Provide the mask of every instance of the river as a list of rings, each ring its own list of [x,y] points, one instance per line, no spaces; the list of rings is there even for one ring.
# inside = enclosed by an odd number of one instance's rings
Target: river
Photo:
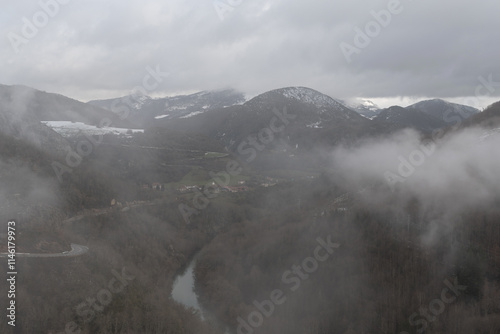
[[[213,319],[215,318],[212,315],[201,307],[197,296],[194,290],[194,285],[195,281],[194,274],[194,269],[196,264],[196,260],[197,256],[195,256],[186,269],[176,277],[174,281],[171,295],[174,300],[188,308],[192,308],[198,312],[198,314],[202,320],[206,320],[206,318]],[[226,325],[221,328],[226,328],[224,334],[228,334],[230,333]],[[216,319],[214,323],[219,323]]]
[[[188,266],[183,273],[177,276],[173,284],[172,294],[172,298],[179,303],[183,304],[186,307],[190,307],[196,310],[202,319],[204,319],[204,313],[198,301],[198,297],[194,290],[194,268],[196,264],[196,256]]]

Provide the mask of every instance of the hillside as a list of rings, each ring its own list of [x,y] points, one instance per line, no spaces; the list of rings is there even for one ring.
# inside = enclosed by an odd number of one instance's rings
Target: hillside
[[[461,287],[452,304],[428,328],[446,334],[451,323],[456,324],[458,334],[499,329],[500,270],[499,225],[500,181],[495,175],[500,165],[493,153],[500,137],[476,138],[482,133],[464,125],[494,124],[498,120],[498,103],[472,117],[441,139],[435,137],[434,150],[424,146],[419,131],[398,131],[410,127],[426,133],[446,123],[417,109],[391,107],[371,121],[330,97],[307,87],[287,87],[266,92],[240,105],[212,109],[185,118],[171,117],[161,126],[152,126],[137,132],[105,129],[87,153],[81,149],[96,128],[70,123],[84,132],[58,133],[42,124],[30,113],[21,113],[10,103],[8,111],[0,112],[0,221],[17,220],[18,251],[32,254],[67,253],[73,243],[89,248],[87,252],[74,257],[40,258],[19,256],[19,307],[20,331],[28,333],[60,332],[71,321],[84,333],[143,333],[208,334],[237,333],[240,328],[254,328],[251,315],[280,291],[287,300],[274,306],[272,317],[265,317],[258,329],[263,333],[376,333],[382,328],[389,334],[419,330],[409,318],[418,308],[428,306],[449,283]],[[191,309],[171,295],[174,284],[186,268],[191,268],[195,287],[190,289],[203,309]],[[110,302],[97,304],[92,316],[85,303],[90,298],[102,299],[111,279],[120,273],[130,279],[120,293],[113,293]],[[58,153],[61,149],[82,153],[78,162]],[[55,161],[67,167],[60,180],[52,167]],[[388,171],[397,178],[394,185],[386,177]],[[5,323],[0,323],[0,331],[8,333]],[[0,232],[0,240],[6,241],[7,234]]]
[[[380,124],[386,123],[391,124],[399,128],[412,128],[421,131],[425,133],[429,133],[436,129],[442,128],[446,126],[446,122],[414,108],[405,108],[397,106],[395,106],[381,110],[379,114],[373,119],[374,122]]]
[[[269,139],[272,147],[282,145],[284,140],[285,146],[307,149],[316,144],[322,145],[329,144],[355,137],[360,134],[362,128],[370,124],[368,120],[329,97],[311,89],[300,87],[289,87],[266,92],[252,99],[241,105],[215,110],[209,113],[194,116],[189,119],[178,119],[168,125],[169,128],[185,131],[202,133],[220,140],[231,150],[237,150],[238,145],[250,137],[257,136],[262,130],[273,137]],[[270,132],[264,129],[270,129],[272,125],[276,131]]]
[[[9,113],[14,116],[13,120],[22,119],[26,117],[39,121],[66,121],[81,122],[93,125],[100,125],[103,119],[108,118],[114,126],[126,127],[130,126],[128,122],[120,119],[117,115],[107,110],[94,106],[57,94],[44,92],[31,88],[23,86],[10,86],[0,85],[0,106],[4,111],[4,113]]]
[[[500,127],[500,102],[496,102],[488,107],[484,111],[473,116],[463,122],[463,126],[466,127],[476,126],[480,126],[488,128],[496,128]]]
[[[165,126],[171,119],[186,118],[207,112],[211,110],[239,104],[245,102],[245,98],[243,94],[233,90],[224,90],[220,91],[204,91],[188,95],[181,95],[154,99],[147,96],[133,96],[131,95],[113,99],[91,101],[88,103],[111,111],[123,109],[129,111],[129,115],[128,120],[138,127],[158,127]]]
[[[438,119],[450,125],[458,119],[460,120],[464,120],[481,112],[477,109],[472,107],[449,102],[439,99],[433,99],[431,100],[427,100],[416,103],[407,107],[409,109],[415,109]]]

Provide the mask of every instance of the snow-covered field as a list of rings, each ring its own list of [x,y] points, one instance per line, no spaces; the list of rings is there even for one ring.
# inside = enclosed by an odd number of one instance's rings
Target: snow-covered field
[[[81,122],[61,121],[41,121],[46,125],[64,137],[68,137],[75,136],[80,134],[95,135],[103,135],[107,134],[124,135],[128,135],[129,129],[134,133],[144,133],[144,129],[130,129],[124,128],[106,127],[100,128],[96,126],[86,124]]]
[[[180,118],[188,118],[204,113],[204,111],[194,111],[196,112],[192,112],[186,115],[179,117]]]

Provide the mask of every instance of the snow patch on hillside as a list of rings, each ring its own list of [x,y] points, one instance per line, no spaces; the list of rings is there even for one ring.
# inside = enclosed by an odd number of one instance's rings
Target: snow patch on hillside
[[[107,134],[124,135],[128,135],[129,129],[133,133],[144,133],[144,129],[131,129],[110,127],[106,127],[100,128],[96,126],[86,124],[81,122],[61,121],[42,121],[42,123],[53,129],[57,133],[64,137],[70,137],[82,134],[91,135],[103,135]]]
[[[323,122],[319,121],[308,125],[305,126],[309,128],[314,128],[318,129],[319,128],[324,128],[321,125],[321,123]]]
[[[284,88],[281,93],[286,97],[295,99],[300,101],[306,103],[312,104],[319,108],[342,108],[343,106],[339,102],[328,96],[320,93],[311,89],[300,87],[292,87],[288,88]]]
[[[378,105],[371,101],[366,99],[360,98],[341,100],[339,101],[348,108],[355,111],[360,115],[368,119],[372,120],[380,113],[380,109]]]
[[[192,112],[186,115],[179,117],[180,118],[188,118],[201,114],[205,113],[202,111],[195,111],[197,112]]]

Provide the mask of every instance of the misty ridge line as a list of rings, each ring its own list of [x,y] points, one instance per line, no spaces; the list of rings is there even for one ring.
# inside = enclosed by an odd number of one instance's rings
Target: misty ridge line
[[[346,182],[345,187],[347,193],[360,193],[359,200],[366,204],[378,206],[388,206],[396,215],[404,213],[403,207],[411,200],[416,200],[422,209],[416,219],[431,224],[419,237],[421,242],[428,246],[438,241],[441,234],[449,233],[451,228],[457,225],[457,218],[464,212],[493,204],[494,199],[500,194],[500,181],[496,173],[500,168],[500,157],[492,152],[498,151],[500,129],[491,130],[485,134],[486,129],[481,126],[463,127],[465,118],[463,113],[451,114],[449,109],[444,113],[447,124],[454,123],[450,127],[433,131],[432,136],[424,136],[416,131],[407,129],[374,141],[367,140],[354,147],[339,146],[331,152],[332,165],[338,172],[340,177]],[[478,100],[485,94],[493,94],[500,85],[491,74],[487,77],[479,76],[474,99]],[[386,192],[381,190],[377,185],[387,186],[392,191]],[[368,184],[376,184],[365,188],[363,192],[357,191]],[[399,165],[393,161],[399,161]]]
[[[464,2],[435,3],[400,0],[385,0],[374,3],[211,0],[207,3],[179,1],[72,2],[68,0],[39,0],[6,6],[6,66],[6,84],[26,83],[76,96],[90,106],[57,98],[54,94],[30,94],[0,84],[0,143],[0,211],[24,220],[21,247],[27,251],[56,252],[67,250],[70,239],[95,250],[76,259],[24,259],[20,272],[18,328],[14,332],[62,334],[107,333],[257,334],[448,333],[500,333],[500,154],[500,106],[476,118],[487,96],[499,96],[500,81],[489,70],[495,62],[492,34],[493,2],[479,6]],[[328,90],[317,97],[300,91],[249,101],[259,92],[290,81]],[[200,310],[174,298],[175,283],[185,275],[191,279],[181,296],[195,298]],[[209,90],[225,82],[243,92],[243,102]],[[54,121],[79,123],[71,133],[43,122],[46,114]],[[458,103],[424,103],[421,109],[411,107],[417,100],[435,95]],[[169,59],[178,78],[160,69],[154,59]],[[324,102],[329,95],[356,98],[353,104],[334,98],[338,106]],[[106,127],[119,126],[123,132],[89,129],[84,123]],[[130,86],[129,70],[144,58],[151,59],[139,67]],[[191,93],[203,89],[208,97],[196,100]],[[144,129],[143,134],[125,133],[127,127]],[[12,111],[2,107],[12,97]],[[474,106],[469,114],[459,103]],[[393,108],[389,102],[407,106]]]
[[[195,194],[192,200],[192,206],[182,203],[178,205],[178,209],[186,224],[190,224],[190,216],[197,215],[209,205],[210,200],[218,196],[216,189],[218,187],[225,187],[229,186],[232,177],[239,175],[244,170],[237,158],[227,162],[225,171],[221,171],[217,173],[209,172],[210,180],[206,183],[203,193],[195,187]],[[240,156],[248,155],[244,162],[251,163],[257,158],[258,152],[262,151],[269,145],[275,141],[275,134],[279,134],[283,132],[291,120],[295,119],[298,115],[289,114],[285,106],[281,112],[276,108],[271,109],[274,115],[269,122],[269,126],[262,129],[258,132],[250,135],[237,146],[237,151]],[[280,136],[280,141],[286,146],[283,139]],[[281,126],[277,126],[279,121],[282,123]]]
[[[358,148],[350,150],[343,148],[337,148],[334,152],[332,157],[334,167],[347,182],[348,192],[354,192],[365,185],[377,180],[392,190],[386,194],[378,192],[376,187],[369,187],[361,194],[364,201],[381,204],[390,199],[390,194],[398,196],[398,200],[414,196],[419,200],[426,209],[438,206],[442,212],[453,212],[484,203],[488,203],[500,190],[500,181],[493,172],[500,169],[500,157],[490,155],[496,148],[497,140],[485,141],[479,146],[475,144],[482,133],[481,129],[473,128],[463,132],[452,134],[443,141],[434,143],[426,147],[421,144],[419,134],[413,131],[407,131],[401,132],[388,139],[364,145]],[[390,170],[394,160],[408,155],[404,151],[411,152],[409,159],[403,158],[400,167],[403,176],[407,176],[403,182],[399,181]],[[431,154],[424,160],[414,160],[425,155],[422,148]],[[421,162],[419,168],[413,167],[412,162]],[[432,156],[433,160],[428,160]]]
[[[138,102],[141,96],[144,96],[158,88],[165,78],[169,77],[170,73],[161,71],[160,65],[156,65],[155,70],[149,66],[146,67],[147,74],[144,75],[141,86],[134,87],[130,95],[126,96],[114,101],[111,107],[111,111],[117,115],[121,120],[125,120],[130,116],[131,108],[133,108],[133,101]],[[63,175],[66,173],[71,173],[73,168],[77,168],[82,162],[84,158],[92,154],[93,150],[101,144],[104,138],[104,134],[98,134],[98,140],[92,135],[84,134],[85,140],[80,140],[76,145],[76,152],[70,148],[65,158],[66,165],[57,161],[52,161],[52,167],[59,181],[63,183]],[[99,127],[108,127],[112,125],[112,121],[106,117],[99,122]]]
[[[397,156],[400,163],[397,169],[397,174],[389,170],[384,172],[384,177],[393,192],[397,183],[403,183],[416,172],[416,169],[424,164],[436,151],[438,140],[442,139],[445,134],[445,130],[443,128],[434,130],[431,136],[432,140],[426,140],[410,153],[407,158],[406,158],[401,155]],[[493,94],[500,85],[500,82],[493,82],[493,74],[489,74],[487,80],[482,76],[478,77],[479,84],[476,87],[474,92],[476,101],[480,99],[482,90],[486,90],[488,95]],[[444,112],[443,120],[447,123],[453,123],[453,125],[447,130],[453,132],[459,129],[467,117],[462,109],[458,109],[459,115],[454,115],[454,110],[450,108]]]

